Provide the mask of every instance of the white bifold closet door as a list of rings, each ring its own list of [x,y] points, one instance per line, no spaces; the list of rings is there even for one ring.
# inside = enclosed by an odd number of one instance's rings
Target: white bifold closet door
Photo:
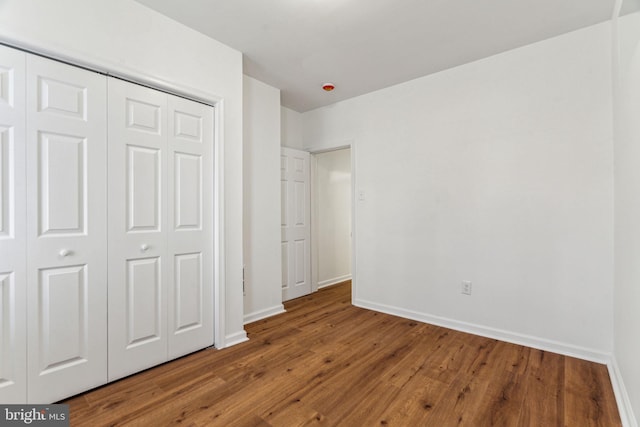
[[[0,402],[8,404],[13,403],[25,403],[27,394],[26,379],[26,252],[25,240],[26,236],[25,205],[26,190],[25,161],[25,54],[0,45]]]
[[[213,108],[208,106],[119,80],[109,78],[109,379],[113,380],[213,344]]]
[[[106,203],[107,179],[106,146],[106,78],[101,75],[32,55],[27,55],[26,110],[26,161],[27,251],[28,399],[29,403],[48,403],[105,383],[107,378],[107,253],[105,242],[107,238]]]
[[[213,222],[214,218],[213,195],[214,168],[213,159],[213,134],[214,112],[213,107],[168,94],[168,254],[170,258],[168,268],[170,283],[168,291],[168,357],[171,359],[214,344],[213,293],[214,272],[213,245],[214,239]]]

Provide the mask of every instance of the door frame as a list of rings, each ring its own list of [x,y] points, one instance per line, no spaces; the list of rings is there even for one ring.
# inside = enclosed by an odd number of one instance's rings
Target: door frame
[[[225,288],[226,284],[225,233],[224,157],[225,149],[224,127],[225,105],[224,98],[215,94],[174,81],[165,80],[145,71],[134,70],[121,63],[110,61],[100,60],[95,57],[86,57],[68,49],[57,46],[50,48],[36,45],[16,39],[1,38],[0,43],[9,47],[105,75],[122,79],[137,84],[206,104],[214,107],[214,133],[213,140],[214,170],[213,195],[214,199],[213,226],[214,239],[213,243],[214,269],[213,299],[214,321],[214,346],[220,349],[226,347],[226,295]],[[232,345],[245,340],[233,340]]]
[[[356,299],[357,291],[357,259],[356,254],[357,222],[356,183],[357,179],[356,172],[356,142],[354,138],[325,144],[321,147],[312,147],[308,149],[311,155],[310,168],[311,174],[310,181],[311,187],[310,192],[311,204],[311,279],[312,293],[318,291],[318,234],[317,225],[318,215],[316,199],[317,188],[316,167],[317,162],[316,155],[318,154],[345,149],[350,149],[351,176],[351,273],[352,305]]]

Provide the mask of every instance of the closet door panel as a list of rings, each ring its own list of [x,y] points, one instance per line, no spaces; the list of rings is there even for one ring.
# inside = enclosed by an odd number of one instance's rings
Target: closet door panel
[[[87,338],[88,312],[87,302],[85,296],[88,292],[87,285],[87,265],[43,269],[39,270],[40,318],[40,327],[43,338],[40,343],[41,353],[39,371],[41,376],[51,372],[85,362],[89,359]]]
[[[42,236],[57,235],[83,235],[86,231],[88,208],[88,195],[85,190],[87,183],[87,165],[84,154],[87,149],[87,142],[86,138],[73,135],[66,135],[44,132],[39,132],[37,144],[38,169],[39,205],[38,220],[38,235]]]
[[[29,55],[27,59],[27,122],[28,126],[26,151],[27,191],[27,244],[29,255],[27,266],[28,298],[32,303],[28,305],[28,400],[32,403],[55,401],[104,383],[107,379],[107,365],[106,196],[106,78],[98,74],[35,56]]]
[[[0,403],[25,403],[27,398],[26,329],[26,257],[25,240],[26,236],[25,207],[26,186],[25,173],[25,70],[26,54],[0,45]]]
[[[167,306],[166,283],[170,278],[167,273],[167,199],[166,194],[167,184],[166,123],[167,119],[166,94],[116,79],[109,79],[109,282],[109,379],[113,380],[167,360]]]
[[[162,197],[161,192],[161,173],[162,153],[161,149],[128,145],[126,149],[127,170],[126,175],[126,188],[127,206],[126,219],[127,223],[126,228],[127,232],[162,232],[160,226]]]
[[[126,298],[128,306],[127,311],[127,345],[134,347],[150,343],[162,339],[161,330],[161,299],[162,295],[161,268],[160,259],[156,257],[131,260],[127,260],[127,273]]]
[[[169,169],[168,213],[169,219],[168,242],[169,256],[173,259],[169,264],[169,275],[172,279],[169,289],[169,357],[174,358],[213,345],[213,134],[214,112],[213,107],[169,95],[169,129],[168,133]]]

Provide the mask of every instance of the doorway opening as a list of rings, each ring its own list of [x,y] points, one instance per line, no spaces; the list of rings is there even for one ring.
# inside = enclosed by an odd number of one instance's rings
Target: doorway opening
[[[352,290],[352,301],[355,295],[355,196],[354,144],[321,151],[309,152],[285,147],[281,147],[281,198],[282,298],[283,302],[314,293],[319,289],[350,281]]]
[[[352,263],[353,211],[352,158],[351,147],[344,147],[334,150],[311,153],[311,258],[312,292],[340,283],[351,280],[353,268]]]

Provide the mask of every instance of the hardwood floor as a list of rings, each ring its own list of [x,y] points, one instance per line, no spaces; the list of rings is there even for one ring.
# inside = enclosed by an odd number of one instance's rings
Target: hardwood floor
[[[251,341],[223,350],[207,349],[69,399],[72,426],[128,425],[159,426],[178,424],[189,426],[287,426],[317,425],[336,426],[537,426],[620,426],[620,421],[606,366],[353,307],[350,303],[350,283],[344,283],[285,304],[287,313],[246,326]]]

